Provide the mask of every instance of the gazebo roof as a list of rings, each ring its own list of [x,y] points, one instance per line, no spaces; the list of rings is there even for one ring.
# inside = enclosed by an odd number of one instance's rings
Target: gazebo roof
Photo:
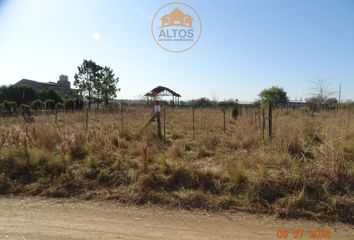
[[[166,87],[160,86],[157,87],[153,89],[149,92],[145,94],[146,97],[150,97],[163,96],[168,96],[181,97],[181,95]]]

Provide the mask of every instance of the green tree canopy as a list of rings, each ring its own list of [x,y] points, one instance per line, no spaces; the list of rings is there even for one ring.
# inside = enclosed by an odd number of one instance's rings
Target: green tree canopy
[[[99,81],[101,77],[101,73],[102,67],[96,64],[94,61],[90,60],[84,60],[81,66],[78,67],[78,71],[79,72],[74,75],[75,80],[74,82],[74,86],[78,87],[84,95],[88,98],[89,104],[89,108],[91,108],[91,101],[92,103],[93,94],[95,93],[99,95],[100,93],[100,86]]]
[[[89,102],[89,109],[91,106],[92,99],[96,99],[97,105],[98,109],[100,104],[102,97],[106,105],[108,104],[110,98],[116,97],[117,92],[121,90],[117,86],[120,78],[116,77],[112,69],[108,67],[103,67],[97,64],[91,60],[84,60],[82,65],[78,67],[78,73],[74,76],[75,78],[74,85],[80,89],[82,93],[86,96]]]
[[[259,95],[260,99],[261,97],[261,102],[263,106],[269,104],[267,103],[271,103],[274,106],[278,106],[284,104],[286,104],[288,101],[287,93],[283,90],[285,89],[279,87],[273,86],[273,87],[266,89],[263,90]]]
[[[115,75],[112,69],[107,66],[102,69],[102,75],[101,92],[104,99],[105,105],[109,105],[108,104],[110,98],[114,98],[117,96],[117,92],[121,90],[120,89],[116,87],[119,81],[119,77],[115,77]]]

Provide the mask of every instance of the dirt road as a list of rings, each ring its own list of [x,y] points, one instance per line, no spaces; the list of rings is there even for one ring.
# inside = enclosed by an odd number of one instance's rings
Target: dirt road
[[[201,211],[169,210],[156,207],[138,207],[124,206],[110,202],[102,202],[70,200],[58,200],[38,198],[0,198],[0,239],[38,240],[59,239],[71,240],[84,239],[131,239],[136,240],[141,239],[148,240],[152,239],[175,240],[189,239],[193,240],[202,239],[230,239],[234,240],[239,239],[251,240],[258,239],[277,239],[277,232],[278,228],[295,229],[305,229],[302,239],[311,239],[308,233],[309,229],[317,229],[323,227],[331,231],[332,235],[329,239],[338,240],[343,239],[354,240],[354,227],[342,224],[335,224],[327,225],[309,221],[290,221],[278,220],[274,217],[253,215],[241,213],[213,214]],[[292,236],[290,232],[288,240]]]

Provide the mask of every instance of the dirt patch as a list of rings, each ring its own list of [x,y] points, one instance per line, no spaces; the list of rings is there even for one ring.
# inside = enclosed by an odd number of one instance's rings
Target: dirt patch
[[[140,207],[126,206],[108,201],[83,201],[72,199],[20,198],[0,198],[0,239],[34,239],[38,240],[57,239],[75,240],[82,239],[142,239],[146,240],[155,239],[169,239],[173,240],[190,239],[194,240],[201,239],[277,239],[277,229],[304,229],[305,233],[312,229],[329,229],[333,236],[329,239],[344,240],[354,239],[354,230],[353,226],[342,224],[324,224],[312,221],[298,220],[281,220],[272,216],[256,215],[241,213],[209,213],[201,211],[171,210],[155,207]],[[303,239],[309,239],[307,234]]]

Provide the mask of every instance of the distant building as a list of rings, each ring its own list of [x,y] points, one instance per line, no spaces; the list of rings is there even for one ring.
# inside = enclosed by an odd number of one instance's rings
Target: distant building
[[[289,102],[285,104],[280,106],[280,107],[285,108],[291,108],[295,109],[304,107],[305,103],[303,100],[290,100]]]
[[[56,83],[54,82],[40,82],[32,80],[27,79],[23,79],[16,83],[15,86],[26,86],[31,87],[36,91],[49,90],[53,90],[57,92],[60,96],[65,96],[73,94],[76,90],[71,89],[71,84],[69,80],[68,81],[68,76],[64,75],[59,75],[59,79]]]

